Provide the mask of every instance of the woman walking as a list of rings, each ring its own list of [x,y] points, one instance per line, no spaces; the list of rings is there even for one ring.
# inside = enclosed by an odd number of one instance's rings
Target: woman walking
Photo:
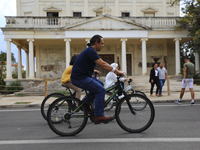
[[[159,96],[158,92],[160,88],[160,84],[158,75],[159,75],[157,68],[158,66],[155,62],[152,67],[153,67],[150,72],[150,77],[149,81],[151,84],[150,96],[153,96],[153,90],[155,83],[157,87],[156,92],[156,96]]]

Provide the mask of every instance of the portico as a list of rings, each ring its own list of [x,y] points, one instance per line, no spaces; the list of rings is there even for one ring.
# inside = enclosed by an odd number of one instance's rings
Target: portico
[[[69,25],[51,25],[51,31],[41,28],[39,24],[34,24],[34,30],[30,29],[16,31],[12,24],[8,24],[6,28],[3,29],[7,43],[8,62],[7,67],[11,67],[10,63],[11,59],[10,43],[12,42],[18,46],[19,55],[18,60],[20,64],[20,50],[26,50],[26,57],[27,79],[44,78],[48,77],[57,78],[61,77],[64,70],[69,64],[71,56],[79,53],[86,48],[86,45],[92,36],[96,34],[102,35],[104,39],[105,45],[102,52],[98,54],[104,59],[110,63],[114,62],[119,63],[120,69],[127,73],[130,75],[148,75],[155,57],[159,59],[159,62],[163,62],[168,69],[168,73],[172,75],[178,75],[180,71],[180,43],[189,40],[187,31],[174,31],[173,28],[175,24],[171,24],[176,20],[171,21],[174,18],[169,18],[170,21],[166,21],[159,25],[159,31],[158,28],[158,21],[152,20],[150,25],[148,21],[152,18],[145,18],[148,20],[141,22],[139,19],[132,22],[130,21],[109,15],[103,15],[101,16],[87,19],[81,22],[74,23],[74,22]],[[8,70],[7,75],[7,79],[13,79],[11,74]],[[12,35],[7,34],[11,29]],[[20,23],[15,25],[20,26]],[[36,70],[34,64],[35,64],[36,62]],[[19,79],[20,77],[20,70],[19,73]],[[11,26],[11,28],[7,27]]]

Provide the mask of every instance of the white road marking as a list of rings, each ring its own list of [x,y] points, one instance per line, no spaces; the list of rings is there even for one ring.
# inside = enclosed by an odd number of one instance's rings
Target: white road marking
[[[195,104],[195,106],[191,106],[188,102],[188,104],[180,104],[182,105],[174,104],[163,104],[153,103],[154,105],[154,107],[191,107],[200,106],[200,104]],[[5,109],[1,109],[0,112],[19,112],[34,111],[40,111],[40,109],[26,109],[28,108],[20,109],[9,109],[3,108]],[[127,105],[122,107],[125,107],[123,108],[129,107]]]
[[[177,142],[179,143],[183,143],[188,142],[186,143],[193,142],[200,142],[200,138],[196,138],[195,137],[191,138],[114,138],[110,139],[106,138],[96,139],[60,139],[42,140],[14,140],[0,141],[0,145],[11,145],[28,144],[65,144],[70,143],[68,144],[79,143],[134,143],[147,143],[152,142],[156,143],[161,142],[169,142],[173,143]]]

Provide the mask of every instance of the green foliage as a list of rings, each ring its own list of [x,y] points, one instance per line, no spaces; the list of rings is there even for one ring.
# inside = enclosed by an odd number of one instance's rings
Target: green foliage
[[[12,82],[9,84],[10,85],[6,87],[7,93],[9,94],[19,91],[23,90],[23,88],[21,84],[21,81],[19,80],[17,80]]]
[[[185,30],[185,29],[189,31],[189,32],[188,36],[192,37],[191,41],[189,41],[187,45],[187,49],[189,49],[191,51],[200,53],[200,0],[184,0],[184,5],[186,6],[182,8],[182,12],[184,15],[184,17],[183,17],[178,20],[177,19],[178,23],[177,30]],[[181,1],[179,0],[175,0],[171,1],[171,3],[172,6]]]
[[[16,96],[20,97],[25,96],[27,95],[24,93],[17,93]]]
[[[58,93],[62,94],[66,96],[69,96],[70,95],[69,91],[65,90],[57,90],[59,91],[55,91],[54,93]]]
[[[18,77],[18,72],[14,71],[16,72],[12,72],[12,75],[13,79],[17,79]]]
[[[23,70],[22,73],[22,78],[26,78],[26,71]]]

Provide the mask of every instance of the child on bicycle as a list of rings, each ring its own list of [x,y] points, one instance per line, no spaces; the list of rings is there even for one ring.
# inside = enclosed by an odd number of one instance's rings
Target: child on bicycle
[[[111,86],[115,84],[116,81],[117,83],[117,75],[113,72],[112,71],[110,72],[106,75],[105,84],[105,88],[111,87]],[[117,63],[113,63],[110,65],[114,68],[119,69],[119,68]],[[129,79],[131,78],[120,78],[121,83],[122,82],[131,80]]]
[[[79,88],[75,86],[71,83],[71,79],[70,78],[72,70],[73,65],[77,57],[77,55],[73,55],[75,56],[72,56],[69,67],[65,70],[62,76],[61,82],[64,87],[68,87],[74,90],[76,93],[75,97],[79,99],[81,98],[81,88]]]

